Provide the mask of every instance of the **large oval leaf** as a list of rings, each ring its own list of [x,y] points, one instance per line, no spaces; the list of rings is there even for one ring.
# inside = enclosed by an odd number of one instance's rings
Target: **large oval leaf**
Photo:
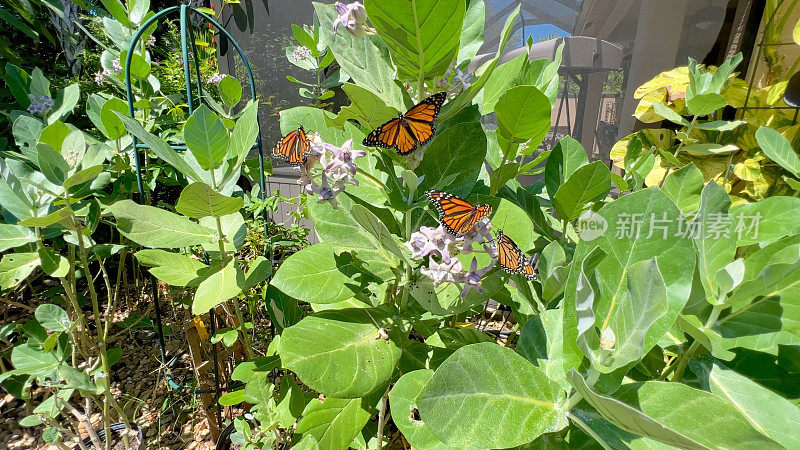
[[[485,134],[480,124],[476,122],[457,124],[441,132],[434,140],[426,150],[422,161],[415,171],[417,175],[424,177],[416,191],[420,196],[424,194],[425,190],[433,188],[446,191],[456,196],[465,196],[469,194],[476,182],[486,155],[487,147],[487,142]]]
[[[194,218],[200,218],[209,216],[220,217],[236,212],[243,206],[243,199],[240,197],[229,197],[219,193],[206,184],[201,182],[196,182],[190,184],[183,189],[175,206],[176,211],[186,216]]]
[[[530,140],[529,147],[536,148],[541,142],[550,128],[551,116],[551,107],[549,99],[537,87],[530,85],[522,85],[510,89],[503,94],[498,101],[495,109],[498,125],[498,133],[509,141],[516,142],[524,142]]]
[[[324,311],[305,318],[298,323],[285,329],[281,337],[279,352],[284,366],[296,373],[305,384],[327,396],[343,398],[361,397],[386,384],[393,372],[400,355],[400,349],[390,340],[383,339],[379,330],[381,322],[387,317],[384,312],[374,309],[344,309]]]
[[[321,401],[313,399],[307,404],[297,425],[296,433],[305,441],[311,435],[318,443],[320,449],[343,450],[347,449],[372,415],[366,404],[366,400],[361,398],[343,399],[329,397]]]
[[[131,200],[122,200],[111,205],[108,209],[117,220],[116,224],[117,228],[124,236],[141,245],[152,248],[175,248],[195,245],[216,243],[213,230],[202,226],[186,218],[162,209],[150,206],[140,205]]]
[[[393,421],[410,445],[415,448],[430,450],[443,450],[453,448],[446,445],[430,431],[424,422],[415,417],[417,410],[416,399],[424,387],[433,376],[434,371],[429,369],[412,371],[402,376],[395,384],[389,394],[389,401],[391,408]]]
[[[337,256],[329,245],[321,243],[303,249],[286,259],[280,266],[271,282],[277,288],[286,294],[303,301],[318,304],[336,303],[351,297],[360,291],[360,284],[351,278],[359,273],[354,265],[352,256],[346,253]]]
[[[462,0],[439,0],[435,1],[413,0],[366,0],[365,6],[371,22],[388,46],[398,70],[398,78],[405,80],[425,80],[442,76],[456,56],[467,4]]]
[[[225,127],[217,115],[205,105],[201,105],[185,123],[183,133],[186,145],[195,157],[201,168],[206,170],[218,168],[225,159],[228,142],[228,135]]]
[[[549,431],[555,431],[565,426],[565,413],[559,409],[559,403],[564,397],[564,391],[554,382],[548,379],[541,370],[513,351],[493,343],[480,343],[460,348],[442,364],[422,391],[417,401],[421,418],[434,434],[448,445],[484,448],[504,448],[524,444]]]

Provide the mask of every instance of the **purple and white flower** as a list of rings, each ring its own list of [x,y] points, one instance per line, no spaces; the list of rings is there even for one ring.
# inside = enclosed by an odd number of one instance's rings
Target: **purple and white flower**
[[[445,230],[443,226],[432,228],[423,225],[418,232],[412,233],[410,240],[404,244],[412,253],[412,258],[421,258],[437,252],[443,261],[448,261],[451,259],[450,250],[451,245],[456,242],[456,238]]]
[[[38,98],[29,93],[29,98],[31,102],[27,109],[30,114],[43,114],[52,109],[54,104],[54,100],[50,97],[45,95],[38,96]]]
[[[367,18],[366,10],[360,2],[357,1],[349,4],[345,4],[338,2],[335,5],[338,15],[336,19],[333,23],[333,29],[334,33],[338,32],[339,27],[342,26],[350,33],[355,36],[360,36],[364,34],[371,34],[373,31],[366,26]]]
[[[209,84],[215,84],[219,83],[224,79],[225,75],[219,73],[215,73],[208,77],[207,82]]]
[[[469,271],[462,276],[459,280],[464,282],[464,287],[461,293],[461,297],[462,299],[468,294],[471,289],[475,289],[480,293],[482,293],[481,279],[487,272],[493,268],[495,261],[493,257],[492,262],[489,266],[480,269],[476,268],[478,263],[477,258],[473,257]]]
[[[335,197],[340,193],[345,191],[345,184],[358,185],[358,181],[355,177],[357,170],[355,159],[365,156],[367,152],[360,150],[353,150],[352,145],[352,140],[348,140],[340,147],[323,142],[319,134],[310,135],[310,151],[300,168],[301,176],[297,179],[306,194],[317,194],[321,202],[329,202],[336,208]],[[314,172],[318,161],[321,166],[321,183],[317,184],[314,179]]]
[[[434,260],[433,256],[429,256],[428,267],[420,267],[420,272],[424,275],[428,276],[433,282],[434,286],[437,286],[444,282],[455,282],[462,274],[463,270],[461,262],[457,258],[453,258],[447,261],[437,262]]]
[[[292,53],[292,61],[299,62],[308,58],[311,56],[311,50],[304,46],[297,46]]]

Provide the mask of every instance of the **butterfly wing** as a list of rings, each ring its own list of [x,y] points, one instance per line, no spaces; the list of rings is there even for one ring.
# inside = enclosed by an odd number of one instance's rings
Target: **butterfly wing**
[[[306,157],[310,151],[310,142],[302,126],[297,129],[285,135],[273,149],[273,156],[284,158],[284,161],[291,165],[299,165],[305,162]]]
[[[524,272],[523,263],[525,258],[516,243],[503,233],[502,230],[498,230],[497,237],[497,247],[498,255],[497,259],[498,263],[504,271],[513,274],[519,274]]]
[[[398,137],[399,132],[402,127],[400,118],[396,118],[388,121],[373,130],[368,136],[364,138],[363,143],[366,146],[389,148],[394,147]]]
[[[477,208],[467,201],[448,193],[434,190],[430,190],[426,192],[429,199],[435,206],[439,214],[440,220],[447,231],[456,236],[463,236],[472,230],[478,220],[491,214],[491,207],[488,205],[481,205]]]
[[[441,92],[433,95],[427,98],[407,111],[404,115],[409,128],[418,142],[420,146],[425,145],[433,136],[435,132],[435,128],[434,123],[446,98],[446,93]]]
[[[386,148],[395,148],[398,154],[405,156],[411,153],[418,147],[427,144],[435,133],[434,123],[441,107],[446,99],[446,93],[437,93],[425,99],[410,109],[404,114],[383,124],[374,130],[364,139],[363,144],[367,146],[374,146]]]
[[[535,258],[526,258],[522,257],[523,261],[521,269],[521,272],[524,277],[529,280],[533,280],[536,278],[535,263]]]

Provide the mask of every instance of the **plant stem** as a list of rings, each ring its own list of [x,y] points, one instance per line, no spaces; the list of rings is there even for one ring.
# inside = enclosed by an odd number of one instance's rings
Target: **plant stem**
[[[687,138],[688,138],[696,123],[697,117],[695,114],[692,118],[692,120],[688,126],[686,132]],[[666,178],[669,174],[672,168],[672,165],[669,165],[662,179],[659,184],[659,188],[663,187],[664,182]],[[680,152],[685,145],[685,140],[682,140],[679,145],[674,154],[675,158],[677,158]]]
[[[677,363],[672,381],[679,381],[681,380],[686,367],[693,355],[700,346],[700,342],[696,339],[691,345],[686,352],[681,355]],[[717,320],[721,312],[725,307],[719,303],[714,305],[710,314],[703,328],[710,328]]]
[[[599,371],[590,368],[589,376],[586,380],[586,383],[589,388],[591,388],[596,384],[599,379],[600,375],[601,375]],[[566,410],[569,411],[582,399],[582,395],[577,392],[572,395],[568,401],[566,406]]]
[[[382,182],[376,178],[372,175],[360,168],[357,168],[357,173],[358,173],[369,179],[380,186],[381,189],[387,192],[389,192],[390,191],[388,187]]]
[[[388,405],[388,397],[389,389],[388,386],[385,392],[381,399],[381,408],[379,413],[378,422],[378,427],[376,435],[377,441],[377,449],[382,450],[383,446],[383,431],[387,421],[388,417],[387,411]]]

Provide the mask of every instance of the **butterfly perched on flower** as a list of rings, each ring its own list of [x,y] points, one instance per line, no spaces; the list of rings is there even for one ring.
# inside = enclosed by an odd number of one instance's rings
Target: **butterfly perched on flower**
[[[398,117],[388,121],[373,130],[362,142],[366,146],[389,148],[394,148],[400,156],[405,156],[413,152],[417,147],[424,146],[433,136],[435,132],[434,123],[446,98],[446,93],[441,92],[430,96],[411,108],[404,114],[400,113]]]
[[[491,215],[492,209],[490,205],[473,205],[467,201],[446,192],[434,190],[427,190],[426,194],[432,204],[436,207],[441,222],[447,231],[456,236],[463,236],[471,231],[480,220]]]
[[[304,163],[311,149],[310,139],[301,125],[299,128],[286,134],[273,149],[274,156],[283,158],[286,163],[294,166],[299,165]]]
[[[513,274],[522,274],[526,279],[531,280],[535,279],[535,257],[527,257],[520,249],[517,244],[500,230],[498,230],[496,241],[497,243],[497,260],[502,269],[507,272]]]

